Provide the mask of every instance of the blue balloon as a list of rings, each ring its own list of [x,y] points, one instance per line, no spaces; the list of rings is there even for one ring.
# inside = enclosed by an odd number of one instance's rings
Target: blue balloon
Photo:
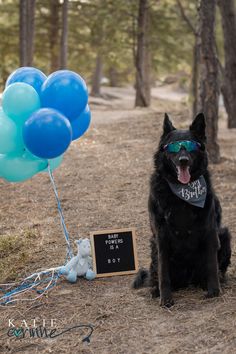
[[[85,108],[87,104],[88,100],[88,92],[86,84],[82,77],[76,73],[68,70],[60,70],[51,74],[43,84],[41,88],[41,97],[42,107],[47,107],[56,109],[63,113],[70,121],[77,118],[82,112]]]
[[[26,121],[23,127],[23,137],[26,148],[34,155],[41,158],[46,159],[52,159],[57,157],[61,155],[66,151],[70,144],[72,139],[72,129],[69,120],[63,115],[59,112],[53,109],[48,109],[44,108],[37,111],[32,114],[30,118]]]
[[[89,127],[91,120],[91,112],[89,106],[90,105],[87,105],[84,111],[80,114],[78,118],[72,121],[71,120],[72,134],[72,140],[75,140],[82,136],[87,130]]]
[[[47,78],[47,76],[41,71],[40,70],[33,67],[20,67],[11,74],[8,78],[6,82],[6,87],[13,83],[18,82],[22,82],[26,83],[30,85],[36,90],[39,95],[40,93],[41,87],[43,83]]]

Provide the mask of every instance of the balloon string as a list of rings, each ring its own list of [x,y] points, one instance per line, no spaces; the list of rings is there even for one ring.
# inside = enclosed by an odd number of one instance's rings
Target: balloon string
[[[70,242],[69,236],[64,219],[64,218],[57,190],[53,175],[50,166],[50,164],[48,164],[48,171],[53,188],[57,203],[58,210],[60,217],[61,223],[63,230],[65,238],[67,245],[67,258],[71,258],[73,257],[73,253],[72,248]]]

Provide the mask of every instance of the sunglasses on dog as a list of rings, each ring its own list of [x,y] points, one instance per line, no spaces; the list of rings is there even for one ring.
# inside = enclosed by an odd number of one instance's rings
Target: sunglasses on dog
[[[168,152],[171,153],[177,153],[183,148],[188,152],[198,151],[201,146],[201,144],[195,141],[191,141],[185,140],[187,141],[180,141],[172,142],[163,146],[163,149]]]

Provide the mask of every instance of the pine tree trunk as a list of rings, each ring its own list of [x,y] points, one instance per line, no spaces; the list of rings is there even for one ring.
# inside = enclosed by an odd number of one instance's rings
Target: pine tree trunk
[[[135,84],[136,91],[135,106],[146,107],[150,106],[151,97],[150,82],[149,71],[150,73],[150,56],[148,35],[149,27],[149,4],[148,0],[139,0],[138,26],[137,31],[138,31],[137,36],[137,44],[136,63],[135,61],[136,67],[136,86]]]
[[[32,66],[33,61],[34,43],[34,30],[35,8],[35,0],[20,0],[19,5],[20,9],[19,14],[20,12],[19,22],[20,26],[20,66]]]
[[[219,146],[217,142],[218,124],[219,87],[218,69],[218,65],[216,53],[214,29],[215,27],[215,20],[216,0],[201,0],[199,8],[199,25],[200,47],[200,71],[199,94],[199,110],[205,113],[207,125],[207,146],[211,162],[216,163],[220,162],[220,155]]]
[[[224,37],[225,68],[224,71],[225,74],[223,79],[222,92],[224,100],[225,107],[228,115],[228,128],[236,128],[236,43],[235,39],[236,33],[236,16],[234,0],[218,0],[218,5],[221,13],[222,25]]]
[[[111,87],[116,87],[118,86],[117,71],[115,67],[113,66],[112,65],[109,69],[109,83]]]
[[[19,32],[20,38],[19,37],[20,62],[20,66],[26,66],[27,64],[27,0],[20,0],[19,3],[19,28],[20,28]]]
[[[62,24],[61,43],[61,60],[60,67],[61,69],[65,69],[67,66],[67,60],[68,42],[67,38],[68,36],[68,0],[64,0],[62,7]]]
[[[96,60],[96,64],[94,72],[92,79],[92,83],[91,94],[93,96],[100,96],[101,94],[100,90],[101,86],[102,72],[102,60],[100,55],[98,53]]]
[[[60,65],[59,64],[59,37],[60,17],[59,15],[60,11],[60,4],[59,0],[51,0],[50,3],[50,31],[49,35],[50,55],[50,71],[52,72],[58,70]]]
[[[199,73],[199,39],[197,35],[195,35],[195,40],[193,50],[192,69],[191,89],[191,94],[193,102],[192,103],[192,110],[193,118],[196,116],[198,108],[198,93]]]
[[[32,66],[33,64],[34,43],[35,21],[35,0],[28,0],[27,3],[27,20],[26,18],[27,24],[27,66]]]

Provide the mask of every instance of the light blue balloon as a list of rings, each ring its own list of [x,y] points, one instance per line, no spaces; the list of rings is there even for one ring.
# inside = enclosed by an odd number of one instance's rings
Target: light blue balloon
[[[63,155],[62,155],[58,156],[59,157],[53,159],[49,159],[48,162],[50,166],[51,171],[52,171],[59,167],[63,160]]]
[[[4,112],[2,108],[0,106],[0,154],[6,154],[14,152],[15,153],[19,152],[23,153],[24,147],[24,145],[22,133],[22,129],[17,126]]]
[[[26,152],[20,156],[9,154],[11,155],[0,155],[0,176],[6,180],[10,182],[20,182],[25,181],[44,169],[47,165],[47,161],[39,159],[32,159],[28,152]]]
[[[59,167],[63,160],[64,155],[63,154],[56,158],[47,160],[48,159],[42,159],[34,155],[28,150],[25,147],[25,150],[24,157],[28,159],[26,160],[30,160],[34,161],[37,160],[42,162],[43,161],[45,162],[46,168],[41,171],[44,172],[48,172],[48,164],[50,164],[50,168],[52,172],[53,171],[57,168]]]
[[[59,167],[63,160],[64,155],[63,154],[58,157],[53,159],[46,160],[49,165],[50,163],[50,170],[53,171],[57,168]],[[48,172],[48,166],[42,171],[44,172]]]
[[[18,82],[10,85],[4,90],[2,98],[2,106],[5,113],[9,117],[14,120],[17,125],[21,125],[30,117],[33,112],[37,111],[40,107],[40,99],[38,94],[34,88],[28,84],[24,83],[18,83]]]

